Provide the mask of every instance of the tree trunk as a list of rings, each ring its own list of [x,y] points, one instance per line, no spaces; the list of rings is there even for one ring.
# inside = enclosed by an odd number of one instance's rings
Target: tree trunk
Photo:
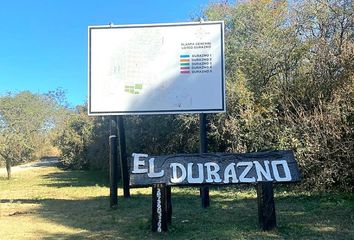
[[[8,180],[11,179],[11,161],[7,159],[6,161],[6,165],[7,175]]]

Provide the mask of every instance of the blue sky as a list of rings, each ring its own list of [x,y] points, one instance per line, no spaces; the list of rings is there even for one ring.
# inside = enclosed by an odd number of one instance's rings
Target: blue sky
[[[189,21],[192,17],[199,16],[202,9],[211,1],[205,0],[151,0],[147,1],[129,0],[111,0],[107,1],[91,0],[0,0],[0,95],[10,92],[15,92],[27,90],[37,93],[42,93],[59,88],[65,89],[70,106],[85,103],[87,96],[87,26],[92,25],[104,25],[109,23],[120,24],[156,23]]]

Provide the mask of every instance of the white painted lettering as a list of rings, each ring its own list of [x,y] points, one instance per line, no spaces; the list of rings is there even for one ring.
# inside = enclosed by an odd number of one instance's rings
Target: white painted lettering
[[[225,169],[224,174],[224,183],[229,183],[229,179],[231,178],[232,179],[231,182],[233,183],[237,183],[238,181],[236,174],[235,163],[233,163],[229,164]]]
[[[150,158],[149,161],[149,168],[148,177],[152,178],[156,178],[161,177],[164,175],[164,170],[161,170],[161,171],[157,173],[156,171],[155,173],[154,161],[155,159],[154,158]]]
[[[273,181],[269,167],[269,162],[270,161],[266,160],[264,162],[265,170],[262,166],[258,161],[253,161],[253,163],[255,166],[256,171],[257,175],[257,180],[258,182],[263,181],[262,175],[264,176],[265,180],[269,181]]]
[[[182,164],[178,163],[173,163],[169,166],[172,168],[172,175],[171,182],[174,183],[180,183],[184,181],[187,175],[185,167]],[[179,168],[181,172],[181,176],[179,178],[177,172],[177,168]]]
[[[139,160],[140,157],[148,157],[148,155],[146,154],[133,153],[132,156],[134,159],[133,165],[133,169],[132,173],[138,173],[136,174],[143,173],[147,173],[148,171],[148,169],[140,168],[138,167],[144,167],[145,165],[145,161],[143,160]]]
[[[291,181],[292,180],[289,168],[287,162],[284,160],[275,160],[277,161],[272,161],[272,163],[271,163],[274,176],[275,180],[281,182]],[[282,165],[285,175],[284,177],[280,177],[280,175],[278,171],[278,165]]]
[[[236,167],[241,167],[245,166],[245,168],[241,174],[240,173],[239,180],[240,182],[244,182],[248,183],[255,182],[255,177],[253,177],[247,178],[246,176],[249,172],[251,169],[253,165],[253,163],[251,162],[241,162],[237,163]]]
[[[213,162],[208,162],[204,164],[206,166],[207,170],[207,177],[206,181],[207,183],[211,183],[213,182],[218,183],[222,181],[218,173],[218,172],[220,169],[219,165]]]
[[[199,163],[197,164],[198,168],[198,177],[193,178],[193,163],[188,163],[187,168],[187,172],[188,174],[187,179],[188,183],[203,183],[204,177],[203,164]]]
[[[158,214],[157,230],[158,232],[162,232],[162,214],[161,197],[161,192],[160,188],[157,188],[157,216]]]

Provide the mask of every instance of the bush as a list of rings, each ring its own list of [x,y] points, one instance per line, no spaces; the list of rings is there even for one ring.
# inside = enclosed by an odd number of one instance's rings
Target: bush
[[[286,1],[274,1],[270,0],[254,1],[249,0],[233,5],[226,3],[211,3],[204,11],[204,20],[225,20],[226,31],[225,35],[227,110],[225,114],[210,114],[208,127],[209,141],[209,151],[220,152],[248,152],[273,149],[294,149],[303,176],[302,187],[320,190],[353,190],[354,128],[353,99],[354,77],[354,53],[353,4],[347,1],[320,1],[306,0],[289,6]],[[198,117],[194,115],[161,115],[159,116],[134,116],[125,118],[128,156],[133,152],[142,152],[150,155],[192,152],[198,152]],[[90,118],[79,113],[79,119],[73,116],[73,121],[69,121],[60,141],[64,161],[74,166],[107,166],[108,154],[108,121],[97,118]]]
[[[76,113],[71,113],[58,133],[54,141],[55,146],[59,148],[61,153],[60,162],[64,167],[78,169],[86,169],[89,167],[88,152],[88,148],[91,143],[92,133],[93,127],[93,123],[92,119],[88,117],[84,108],[78,107]]]

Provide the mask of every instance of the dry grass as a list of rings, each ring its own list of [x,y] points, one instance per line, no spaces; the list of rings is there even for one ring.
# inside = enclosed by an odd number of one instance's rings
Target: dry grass
[[[169,228],[169,232],[160,235],[150,233],[151,201],[149,188],[132,190],[132,199],[119,198],[118,208],[114,210],[109,208],[109,190],[105,176],[98,172],[76,171],[64,171],[54,167],[49,167],[16,173],[11,181],[0,178],[0,239],[132,239],[272,239],[354,239],[354,210],[353,194],[331,194],[317,195],[306,193],[287,192],[283,190],[276,190],[276,204],[278,229],[270,232],[263,232],[258,229],[257,216],[257,207],[255,191],[250,188],[242,189],[234,187],[212,189],[211,194],[212,203],[209,209],[201,209],[197,188],[174,188],[172,196],[173,200],[173,223]],[[118,195],[122,195],[121,188]]]

